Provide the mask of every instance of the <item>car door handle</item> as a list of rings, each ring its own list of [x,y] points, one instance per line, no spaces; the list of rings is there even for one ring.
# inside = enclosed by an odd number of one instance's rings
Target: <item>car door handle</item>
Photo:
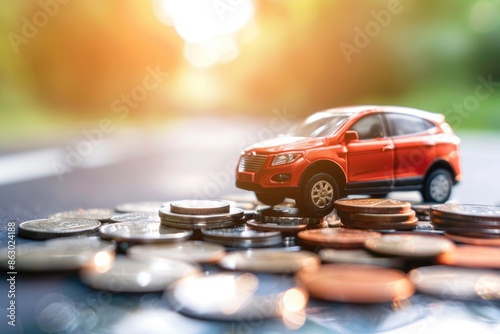
[[[389,145],[387,145],[382,148],[382,151],[393,150],[395,146],[391,144]]]

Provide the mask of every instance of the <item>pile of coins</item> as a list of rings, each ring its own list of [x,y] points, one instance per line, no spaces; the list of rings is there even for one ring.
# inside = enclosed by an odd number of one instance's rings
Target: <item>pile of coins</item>
[[[480,245],[500,246],[500,207],[478,205],[450,204],[436,205],[431,207],[430,212],[432,225],[437,229],[446,231],[447,237],[458,242],[473,243]]]
[[[19,236],[34,239],[52,239],[41,242],[18,246],[16,268],[21,271],[44,272],[79,270],[81,281],[96,289],[118,292],[163,292],[163,297],[171,308],[186,315],[199,318],[237,321],[259,311],[263,318],[276,317],[305,312],[309,297],[328,301],[350,303],[388,303],[408,299],[416,292],[444,298],[500,300],[500,256],[500,235],[500,208],[448,204],[431,207],[432,228],[446,231],[444,235],[416,233],[416,214],[408,202],[383,199],[344,199],[334,202],[342,227],[333,220],[328,224],[325,218],[310,218],[291,206],[263,207],[243,210],[230,202],[219,200],[129,203],[117,206],[115,210],[105,209],[80,210],[56,214],[49,218],[20,223]],[[0,265],[6,267],[9,258],[0,256]]]
[[[418,220],[415,211],[411,209],[411,205],[407,202],[389,199],[373,199],[343,199],[337,200],[334,204],[337,214],[344,226],[361,229],[388,230],[413,230],[417,225]]]

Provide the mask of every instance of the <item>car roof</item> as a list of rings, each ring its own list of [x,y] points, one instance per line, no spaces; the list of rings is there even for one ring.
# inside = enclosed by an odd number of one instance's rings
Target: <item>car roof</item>
[[[346,106],[329,109],[325,110],[319,113],[331,114],[332,116],[337,115],[342,115],[351,116],[358,113],[373,111],[388,112],[392,112],[399,113],[416,116],[434,121],[440,123],[444,122],[444,115],[438,113],[434,113],[413,108],[407,107],[396,106],[374,105],[362,105],[358,106]]]

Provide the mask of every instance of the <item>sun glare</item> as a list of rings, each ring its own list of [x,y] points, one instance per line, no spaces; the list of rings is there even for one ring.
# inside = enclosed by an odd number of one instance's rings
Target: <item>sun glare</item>
[[[156,0],[156,16],[162,23],[173,26],[181,38],[185,41],[184,54],[187,61],[196,68],[207,68],[219,63],[230,62],[239,55],[239,48],[235,40],[235,34],[251,21],[254,15],[254,6],[252,0]]]

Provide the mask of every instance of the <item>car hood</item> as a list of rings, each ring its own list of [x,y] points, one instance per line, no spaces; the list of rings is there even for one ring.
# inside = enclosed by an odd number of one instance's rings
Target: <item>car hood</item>
[[[276,138],[259,142],[247,148],[245,151],[254,151],[257,153],[275,153],[291,151],[303,151],[312,148],[324,145],[324,138],[296,137],[292,137],[285,136]]]

